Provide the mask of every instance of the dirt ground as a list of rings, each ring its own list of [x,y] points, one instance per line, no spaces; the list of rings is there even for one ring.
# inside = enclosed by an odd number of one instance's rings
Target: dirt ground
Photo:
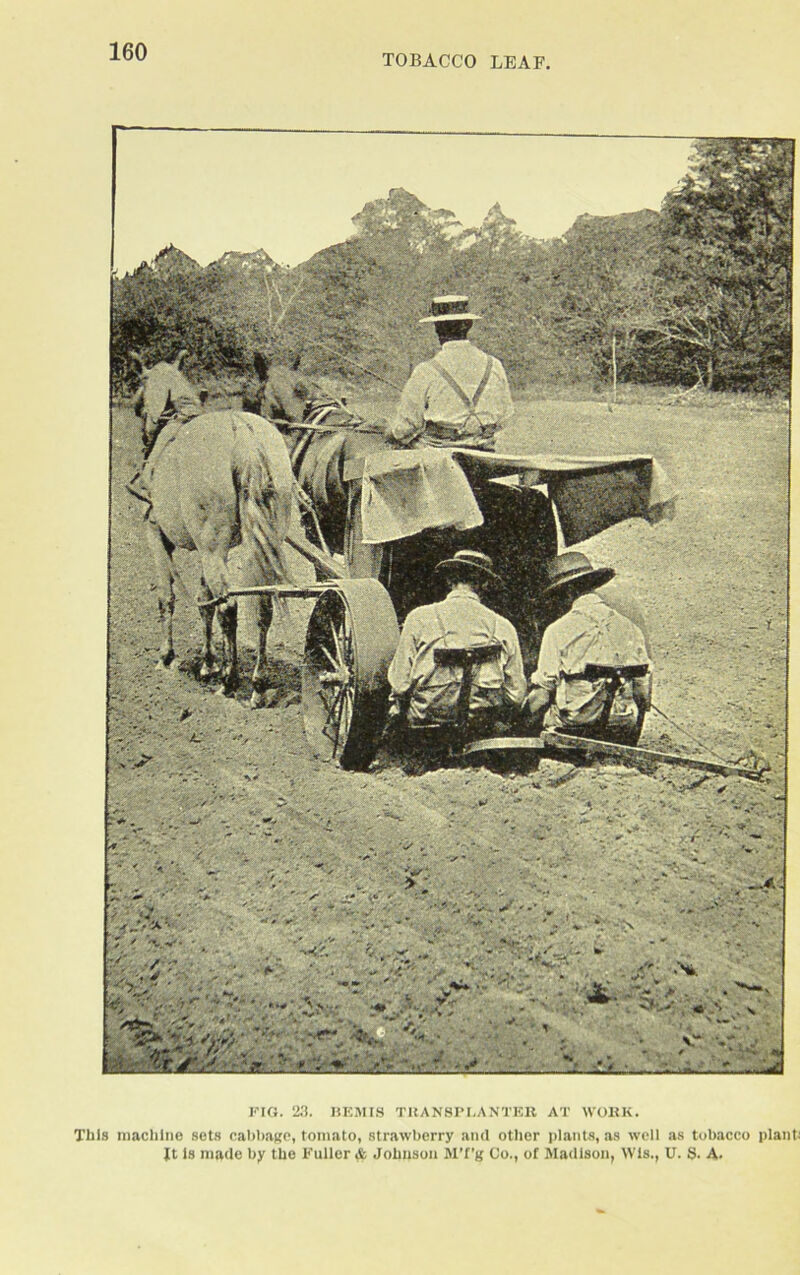
[[[307,606],[294,603],[271,635],[273,704],[259,713],[247,708],[248,685],[230,702],[197,681],[201,632],[197,611],[179,596],[176,612],[176,668],[168,673],[155,667],[159,633],[152,568],[137,506],[123,486],[137,466],[138,428],[128,408],[114,410],[110,574],[105,1064],[109,1071],[272,1072],[765,1072],[781,1068],[788,416],[780,411],[674,406],[523,402],[502,446],[587,454],[647,451],[666,461],[681,493],[676,521],[651,528],[637,521],[606,531],[586,548],[632,583],[650,619],[656,670],[654,702],[671,718],[730,760],[754,748],[768,757],[772,772],[760,783],[663,765],[648,774],[606,762],[581,767],[550,760],[528,775],[448,768],[406,775],[397,758],[381,754],[370,773],[354,774],[318,764],[306,749],[300,717],[300,660]],[[651,713],[641,744],[667,750],[701,751],[664,718]],[[179,566],[193,598],[198,573],[191,555],[178,554]]]

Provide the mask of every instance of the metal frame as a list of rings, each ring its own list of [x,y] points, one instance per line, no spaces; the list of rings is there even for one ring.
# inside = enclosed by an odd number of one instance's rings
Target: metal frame
[[[465,757],[486,753],[498,753],[527,751],[557,756],[581,754],[590,758],[596,756],[616,757],[633,762],[650,762],[681,765],[686,767],[729,776],[737,776],[759,781],[769,768],[767,764],[757,768],[748,768],[680,754],[667,753],[656,750],[556,732],[545,729],[539,736],[519,737],[503,736],[476,740],[466,745],[458,755]]]

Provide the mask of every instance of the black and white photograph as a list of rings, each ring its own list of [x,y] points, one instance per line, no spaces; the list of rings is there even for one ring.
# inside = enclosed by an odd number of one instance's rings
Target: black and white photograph
[[[775,137],[677,137],[150,128],[113,128],[111,270],[103,1073],[580,1074],[782,1073],[783,1011],[793,141]]]

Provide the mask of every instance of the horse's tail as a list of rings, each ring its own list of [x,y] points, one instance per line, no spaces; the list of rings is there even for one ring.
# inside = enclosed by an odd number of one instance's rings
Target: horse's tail
[[[256,424],[245,415],[239,415],[232,456],[233,477],[239,503],[239,513],[243,544],[250,548],[254,560],[267,583],[288,581],[289,576],[284,549],[284,540],[289,530],[292,508],[292,471],[286,447],[279,433],[262,420]],[[274,440],[266,431],[274,432]]]

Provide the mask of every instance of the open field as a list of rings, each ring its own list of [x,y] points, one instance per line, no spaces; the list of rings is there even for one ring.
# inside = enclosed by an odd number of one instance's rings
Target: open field
[[[197,611],[178,596],[175,672],[155,667],[159,636],[153,573],[137,506],[123,486],[138,464],[138,424],[125,406],[114,410],[112,440],[106,988],[106,1068],[111,1071],[638,1072],[772,1071],[781,1067],[786,590],[787,414],[777,409],[639,404],[522,401],[502,448],[596,454],[645,451],[665,461],[681,493],[676,521],[651,528],[637,521],[603,532],[586,549],[632,583],[650,620],[656,667],[655,704],[718,752],[734,760],[753,747],[768,757],[773,770],[762,784],[663,766],[649,775],[607,763],[577,768],[549,760],[528,776],[448,769],[409,776],[386,754],[364,775],[319,766],[306,750],[299,712],[299,665],[307,607],[297,603],[272,629],[273,705],[250,713],[247,684],[233,702],[213,695],[195,680],[201,633]],[[653,748],[700,750],[654,712],[641,742]],[[193,597],[198,573],[190,555],[176,555]],[[390,402],[376,398],[353,404],[368,415],[386,414]]]

